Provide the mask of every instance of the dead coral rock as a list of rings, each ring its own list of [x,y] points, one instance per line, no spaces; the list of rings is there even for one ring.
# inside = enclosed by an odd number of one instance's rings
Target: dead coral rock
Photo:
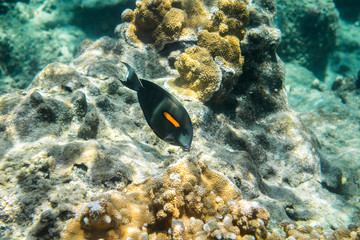
[[[86,114],[84,121],[81,125],[78,131],[78,137],[87,140],[96,138],[98,131],[99,122],[100,122],[99,118],[96,112],[95,111],[91,111]]]
[[[43,90],[47,90],[59,87],[72,90],[73,91],[84,86],[85,79],[74,69],[64,64],[60,63],[53,63],[48,65],[41,71],[37,74],[32,82],[28,88],[28,90],[35,89],[40,87]]]

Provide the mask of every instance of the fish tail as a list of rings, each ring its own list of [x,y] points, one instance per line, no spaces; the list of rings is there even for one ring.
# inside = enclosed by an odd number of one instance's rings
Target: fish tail
[[[125,86],[135,91],[137,91],[141,88],[143,88],[143,85],[141,81],[137,76],[133,68],[128,64],[124,62],[121,62],[126,66],[127,70],[127,73],[125,77],[126,79],[126,81],[119,80],[125,85]]]

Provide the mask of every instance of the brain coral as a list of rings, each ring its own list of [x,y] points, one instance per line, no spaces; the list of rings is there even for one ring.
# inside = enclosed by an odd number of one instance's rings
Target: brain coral
[[[244,37],[249,16],[245,0],[223,0],[215,1],[189,0],[144,0],[137,2],[137,8],[133,11],[129,9],[125,10],[122,15],[123,25],[117,28],[117,33],[131,44],[140,47],[146,47],[160,51],[166,44],[178,41],[191,41],[201,47],[207,49],[211,56],[203,49],[191,45],[177,60],[175,66],[181,76],[168,84],[184,94],[204,102],[211,100],[216,103],[221,103],[232,89],[242,71],[242,67],[244,60],[241,55],[240,42]],[[200,55],[205,59],[199,59]]]
[[[141,184],[131,184],[122,193],[113,191],[94,197],[91,202],[78,206],[76,217],[69,221],[62,234],[62,238],[67,240],[76,239],[147,239],[239,239],[243,236],[249,235],[261,239],[266,239],[268,234],[266,230],[270,215],[267,211],[254,202],[249,202],[241,199],[241,194],[238,188],[229,181],[224,175],[209,168],[204,161],[197,161],[183,159],[168,167],[166,173],[156,179],[150,179]]]

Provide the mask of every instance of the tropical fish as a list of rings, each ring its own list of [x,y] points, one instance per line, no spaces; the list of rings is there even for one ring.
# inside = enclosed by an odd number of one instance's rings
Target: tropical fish
[[[138,99],[146,120],[148,124],[157,136],[168,143],[188,149],[190,148],[193,136],[193,129],[191,120],[187,111],[177,99],[168,92],[159,86],[149,81],[138,78],[133,68],[129,64],[122,62],[127,68],[126,81],[121,81],[124,85],[133,90],[137,91]]]

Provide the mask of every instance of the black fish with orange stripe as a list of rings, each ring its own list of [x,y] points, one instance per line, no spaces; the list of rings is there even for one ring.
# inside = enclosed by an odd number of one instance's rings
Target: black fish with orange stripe
[[[158,137],[169,143],[189,149],[191,145],[193,134],[193,129],[191,120],[187,111],[177,99],[169,93],[157,85],[149,81],[143,79],[139,79],[131,66],[123,62],[123,63],[127,68],[126,81],[122,81],[123,84],[133,90],[137,91],[138,99],[146,119],[149,125]]]

